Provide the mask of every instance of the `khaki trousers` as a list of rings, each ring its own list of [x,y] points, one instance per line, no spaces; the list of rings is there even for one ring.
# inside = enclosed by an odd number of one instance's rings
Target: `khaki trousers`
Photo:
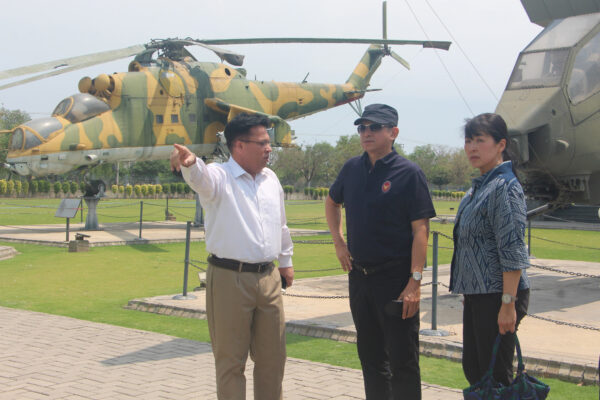
[[[279,272],[276,267],[262,273],[246,272],[239,272],[217,267],[209,263],[207,274],[206,307],[213,352],[215,359],[218,400],[245,400],[246,382],[244,373],[248,352],[254,362],[254,400],[282,400],[282,383],[286,358],[285,339],[285,322],[281,292],[281,280]]]

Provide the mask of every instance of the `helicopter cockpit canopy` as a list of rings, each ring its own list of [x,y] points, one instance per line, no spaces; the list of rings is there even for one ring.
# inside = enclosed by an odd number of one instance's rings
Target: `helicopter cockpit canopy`
[[[58,104],[52,114],[53,117],[59,116],[64,118],[73,123],[81,122],[100,114],[111,109],[108,105],[96,97],[88,93],[78,93],[63,100]]]
[[[554,21],[541,32],[521,54],[509,81],[507,88],[509,90],[531,88],[539,88],[560,86],[569,54],[573,47],[587,35],[600,21],[600,13],[583,15]]]
[[[24,149],[26,150],[39,145],[42,143],[42,139],[46,139],[54,132],[58,131],[64,127],[57,118],[49,117],[45,117],[32,120],[25,123],[14,130],[10,145],[10,150],[19,150]]]

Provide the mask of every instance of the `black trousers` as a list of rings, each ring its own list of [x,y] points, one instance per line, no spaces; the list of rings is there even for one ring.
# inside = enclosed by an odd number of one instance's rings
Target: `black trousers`
[[[414,317],[404,320],[401,315],[391,315],[385,312],[385,305],[398,297],[408,282],[410,264],[389,269],[373,275],[365,275],[354,268],[349,275],[349,288],[350,306],[357,333],[357,346],[362,368],[366,396],[366,400],[421,400],[421,386],[419,362],[419,333],[420,321],[418,312]]]
[[[499,332],[497,319],[501,304],[501,293],[488,294],[465,295],[463,318],[463,352],[462,363],[465,376],[471,385],[477,383],[488,370],[491,359],[494,342]],[[493,373],[495,380],[507,385],[513,380],[513,361],[515,349],[514,334],[508,333],[502,336]],[[522,318],[526,315],[529,301],[529,289],[518,291],[515,307],[517,314],[517,328]]]

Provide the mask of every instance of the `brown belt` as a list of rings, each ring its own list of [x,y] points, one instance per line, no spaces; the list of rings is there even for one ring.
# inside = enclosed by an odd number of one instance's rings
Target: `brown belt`
[[[236,260],[224,258],[220,258],[216,256],[211,254],[207,259],[209,263],[213,265],[218,267],[236,271],[241,272],[256,272],[260,273],[268,270],[275,266],[273,262],[257,263],[249,263],[243,262]]]

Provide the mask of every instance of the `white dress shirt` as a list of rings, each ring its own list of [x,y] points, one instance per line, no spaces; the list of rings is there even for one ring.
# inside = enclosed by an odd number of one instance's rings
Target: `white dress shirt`
[[[199,196],[201,204],[206,211],[205,224],[207,251],[221,258],[227,258],[250,263],[269,262],[278,259],[280,268],[292,266],[293,245],[286,220],[284,205],[284,193],[278,178],[272,170],[265,168],[254,177],[244,170],[232,157],[224,164],[214,163],[207,165],[198,156],[194,165],[181,168],[184,179]]]

